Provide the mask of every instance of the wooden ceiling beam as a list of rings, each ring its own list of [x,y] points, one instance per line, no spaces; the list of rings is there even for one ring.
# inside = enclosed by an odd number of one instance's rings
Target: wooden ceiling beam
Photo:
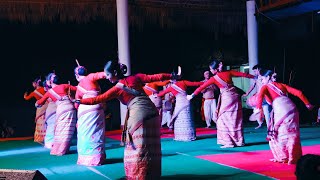
[[[301,0],[259,0],[259,11],[262,12],[278,9],[285,7],[291,6],[293,5],[301,2]]]

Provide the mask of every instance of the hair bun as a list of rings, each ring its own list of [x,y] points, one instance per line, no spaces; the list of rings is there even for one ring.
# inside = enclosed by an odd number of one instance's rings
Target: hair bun
[[[75,71],[75,74],[83,76],[87,75],[87,69],[83,66],[79,66],[77,67],[76,67],[74,71]]]
[[[57,84],[59,80],[58,76],[54,73],[49,73],[47,77],[46,76],[46,80],[51,81],[56,84]]]
[[[49,80],[50,81],[52,76],[56,74],[54,73],[50,73],[46,76],[46,80]]]
[[[59,81],[59,77],[55,74],[51,77],[51,81],[55,84],[57,84]]]
[[[127,72],[127,66],[125,64],[119,63],[120,67],[120,70],[122,74],[126,74]]]
[[[32,82],[39,84],[40,84],[41,80],[41,77],[39,77],[33,80],[35,81]]]

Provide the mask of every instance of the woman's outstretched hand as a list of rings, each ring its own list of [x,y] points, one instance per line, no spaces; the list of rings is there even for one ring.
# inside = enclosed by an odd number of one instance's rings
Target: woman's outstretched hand
[[[306,107],[308,110],[312,110],[314,107],[315,106],[311,104],[307,104]]]
[[[36,109],[37,108],[41,108],[43,106],[36,103],[35,104]]]
[[[177,73],[173,71],[171,74],[172,74],[172,79],[177,80],[181,79],[182,69],[181,71],[181,66],[178,66],[178,72]]]
[[[187,97],[186,97],[189,102],[192,98],[193,100],[194,94],[190,94],[192,95],[187,95]]]
[[[178,71],[177,75],[180,76],[181,76],[182,70],[181,71],[181,66],[178,66]]]

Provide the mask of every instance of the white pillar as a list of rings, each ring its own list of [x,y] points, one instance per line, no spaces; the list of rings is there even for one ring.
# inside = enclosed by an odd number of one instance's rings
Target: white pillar
[[[119,62],[124,64],[127,65],[128,71],[127,70],[127,75],[131,75],[130,53],[129,46],[129,35],[128,14],[128,0],[118,0],[116,1],[117,5],[117,22],[118,42],[118,54]],[[120,103],[120,107],[121,125],[125,124],[124,123],[127,107],[124,105]]]
[[[257,27],[257,21],[255,15],[255,7],[256,5],[254,0],[248,0],[246,1],[247,13],[247,27],[248,45],[248,59],[250,68],[249,71],[252,75],[252,67],[257,64],[258,64],[258,39],[257,32],[258,34]]]

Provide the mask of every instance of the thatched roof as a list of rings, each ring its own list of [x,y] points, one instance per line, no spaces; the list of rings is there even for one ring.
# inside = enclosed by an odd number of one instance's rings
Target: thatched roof
[[[131,25],[142,29],[146,24],[158,26],[161,28],[176,28],[185,27],[204,28],[210,31],[230,33],[244,30],[246,26],[246,0],[128,0],[129,6],[129,21]],[[93,21],[104,21],[116,24],[116,0],[0,0],[0,19],[12,22],[27,23],[41,23],[45,22],[54,23],[89,23]]]

